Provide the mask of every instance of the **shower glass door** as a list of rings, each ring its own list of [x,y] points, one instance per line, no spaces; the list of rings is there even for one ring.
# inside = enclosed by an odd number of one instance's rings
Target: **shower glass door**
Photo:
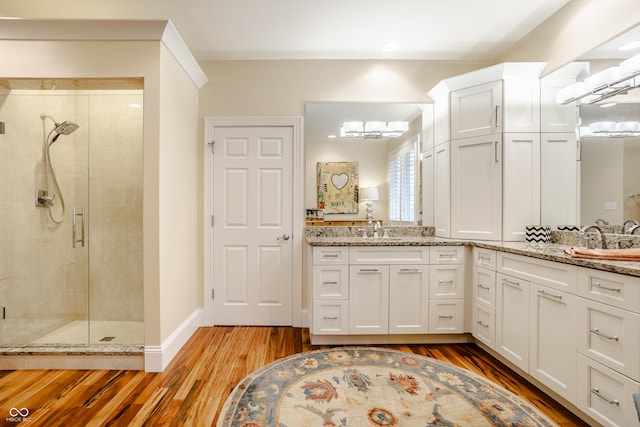
[[[105,89],[105,82],[84,82],[76,80],[6,80],[10,89],[0,89],[0,117],[4,123],[5,134],[0,134],[0,297],[0,347],[46,347],[112,344],[143,344],[142,283],[142,90],[130,86]],[[141,81],[133,84],[143,87]]]

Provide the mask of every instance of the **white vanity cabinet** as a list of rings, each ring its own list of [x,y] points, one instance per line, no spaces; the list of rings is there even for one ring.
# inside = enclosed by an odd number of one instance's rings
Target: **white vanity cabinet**
[[[349,330],[348,317],[349,289],[349,254],[348,247],[314,247],[313,251],[312,294],[312,333],[319,335],[347,335]]]
[[[430,252],[429,306],[429,333],[439,334],[450,333],[464,333],[465,285],[465,267],[466,251],[464,246],[431,246]]]
[[[499,252],[497,258],[498,283],[497,308],[497,338],[496,350],[502,355],[536,379],[571,402],[575,402],[576,386],[576,373],[575,368],[577,319],[579,315],[577,290],[577,270],[576,266],[508,253]]]
[[[471,290],[472,299],[471,328],[472,335],[478,340],[490,348],[495,350],[495,319],[496,297],[496,251],[482,248],[474,247],[472,251],[473,260]]]
[[[578,407],[605,426],[640,426],[631,394],[640,392],[640,297],[640,278],[585,268],[578,268],[578,292],[581,301],[578,319],[578,392],[576,400]]]
[[[429,285],[428,276],[429,248],[418,246],[355,246],[350,248],[350,268],[349,333],[354,335],[371,334],[379,335],[390,334],[415,334],[428,332],[428,299]]]

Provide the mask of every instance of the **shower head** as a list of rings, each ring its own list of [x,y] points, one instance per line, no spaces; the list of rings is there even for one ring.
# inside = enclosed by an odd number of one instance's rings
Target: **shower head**
[[[70,134],[79,128],[79,125],[71,121],[65,121],[61,123],[56,123],[56,127],[55,127],[54,131],[58,136],[61,135],[68,135]]]

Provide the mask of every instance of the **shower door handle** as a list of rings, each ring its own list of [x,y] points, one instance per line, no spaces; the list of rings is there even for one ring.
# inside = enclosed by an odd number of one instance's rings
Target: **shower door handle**
[[[80,213],[77,212],[77,208],[73,207],[72,236],[72,244],[73,248],[76,248],[77,243],[80,243],[83,248],[85,245],[85,209],[82,207]],[[81,219],[81,223],[80,238],[78,238],[77,231],[77,218],[79,215]]]

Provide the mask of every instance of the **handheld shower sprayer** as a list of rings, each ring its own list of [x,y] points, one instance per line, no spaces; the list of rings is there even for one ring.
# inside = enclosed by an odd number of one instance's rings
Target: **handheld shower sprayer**
[[[60,224],[64,220],[65,210],[65,205],[64,198],[57,180],[51,160],[49,151],[52,144],[58,139],[60,135],[69,135],[79,128],[79,125],[71,121],[58,122],[52,117],[43,113],[40,116],[43,122],[43,127],[46,119],[50,119],[54,124],[54,128],[48,134],[44,139],[45,172],[46,190],[36,190],[36,206],[48,208],[50,218],[56,224]],[[54,204],[55,192],[58,193],[62,212],[59,218],[55,218],[52,211],[52,207]],[[51,176],[51,180],[54,186],[54,193],[49,196],[49,176]]]

